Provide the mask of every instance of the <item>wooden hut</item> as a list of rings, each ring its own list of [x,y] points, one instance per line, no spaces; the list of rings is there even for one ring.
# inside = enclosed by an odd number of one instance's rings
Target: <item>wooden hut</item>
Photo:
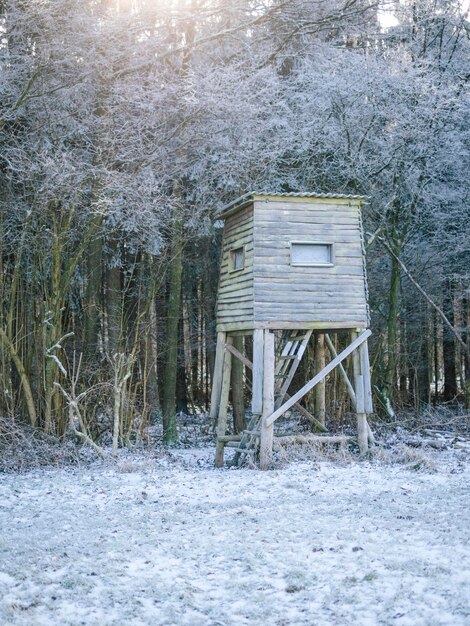
[[[266,468],[271,461],[274,421],[295,404],[315,385],[321,383],[334,367],[339,366],[357,413],[359,444],[363,452],[371,435],[366,416],[372,409],[367,343],[369,318],[361,213],[362,197],[350,195],[316,194],[280,194],[248,193],[218,212],[217,219],[224,221],[221,269],[217,303],[217,346],[211,403],[211,416],[217,423],[218,440],[216,465],[222,465],[225,445],[236,446],[238,459],[259,449],[261,466]],[[253,370],[252,409],[253,417],[247,431],[235,443],[226,435],[227,409],[232,358],[237,358]],[[289,399],[287,392],[312,333],[324,337],[332,355],[332,361],[320,370],[311,381]],[[240,335],[253,335],[253,363],[232,346],[233,336]],[[328,333],[345,329],[351,331],[351,344],[337,356]],[[354,380],[350,382],[341,363],[349,354],[353,354]]]

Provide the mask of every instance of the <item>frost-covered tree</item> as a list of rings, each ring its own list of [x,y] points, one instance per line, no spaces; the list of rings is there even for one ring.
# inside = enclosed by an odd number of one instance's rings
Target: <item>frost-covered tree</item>
[[[408,374],[429,352],[428,341],[418,351],[413,337],[427,313],[422,303],[414,313],[412,300],[400,296],[404,263],[437,302],[443,301],[443,286],[452,284],[451,307],[464,320],[468,282],[468,251],[463,227],[467,221],[468,121],[468,24],[456,1],[395,3],[398,25],[381,33],[375,3],[365,0],[250,2],[164,0],[38,1],[5,0],[1,4],[1,42],[0,193],[2,411],[28,415],[31,423],[62,434],[69,418],[58,384],[65,390],[73,368],[73,354],[83,354],[79,384],[97,394],[85,425],[93,435],[99,432],[97,412],[106,418],[108,405],[119,406],[119,436],[123,443],[136,433],[135,422],[163,408],[166,441],[175,441],[175,397],[186,387],[183,378],[208,385],[213,336],[213,302],[217,272],[218,239],[210,223],[214,208],[251,189],[326,191],[363,193],[371,197],[365,219],[369,240],[372,318],[386,357],[375,362],[378,388],[389,395]],[[112,400],[108,386],[112,383],[120,398]],[[197,337],[194,360],[191,333],[194,327]],[[424,375],[419,388],[429,389]]]

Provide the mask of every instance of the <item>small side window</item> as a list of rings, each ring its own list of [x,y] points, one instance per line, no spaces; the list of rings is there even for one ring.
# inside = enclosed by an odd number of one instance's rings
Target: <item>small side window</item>
[[[241,247],[230,250],[230,267],[231,271],[243,270],[245,263],[245,254],[244,247]]]
[[[334,261],[333,254],[333,244],[329,243],[291,242],[291,265],[304,266],[333,265]]]

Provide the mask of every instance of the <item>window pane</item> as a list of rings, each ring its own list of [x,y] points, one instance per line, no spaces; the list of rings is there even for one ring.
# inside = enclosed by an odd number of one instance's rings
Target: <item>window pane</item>
[[[244,265],[244,248],[242,247],[231,251],[232,252],[232,256],[233,270],[236,270],[243,269]]]
[[[291,243],[291,260],[293,264],[305,265],[314,264],[332,264],[332,244],[295,243]]]

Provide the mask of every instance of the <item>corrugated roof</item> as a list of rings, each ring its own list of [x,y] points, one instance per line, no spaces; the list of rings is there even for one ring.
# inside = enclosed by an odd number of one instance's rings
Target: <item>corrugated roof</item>
[[[248,203],[258,196],[264,196],[284,198],[295,197],[317,198],[321,198],[363,200],[365,201],[368,197],[359,195],[347,194],[324,193],[304,192],[280,193],[273,192],[275,193],[256,191],[252,191],[243,195],[230,203],[221,209],[216,214],[216,219],[222,218],[240,208]]]

